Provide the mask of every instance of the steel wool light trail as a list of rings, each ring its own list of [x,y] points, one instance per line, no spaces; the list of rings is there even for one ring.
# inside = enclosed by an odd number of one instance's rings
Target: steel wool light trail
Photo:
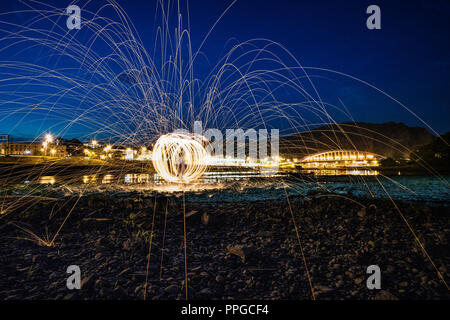
[[[174,133],[161,136],[157,141],[153,149],[153,155],[152,157],[154,168],[163,179],[169,182],[183,183],[187,183],[199,178],[203,174],[206,169],[205,159],[207,154],[205,149],[202,144],[201,138],[198,136]]]

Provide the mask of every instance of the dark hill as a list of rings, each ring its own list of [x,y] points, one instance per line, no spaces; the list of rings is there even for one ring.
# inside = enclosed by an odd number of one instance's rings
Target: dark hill
[[[281,139],[280,144],[280,153],[300,158],[308,154],[331,150],[355,150],[371,152],[393,158],[408,158],[411,150],[415,147],[430,143],[437,138],[424,128],[420,127],[412,127],[408,126],[403,123],[387,122],[382,124],[368,123],[347,123],[326,125],[310,131],[298,133]]]

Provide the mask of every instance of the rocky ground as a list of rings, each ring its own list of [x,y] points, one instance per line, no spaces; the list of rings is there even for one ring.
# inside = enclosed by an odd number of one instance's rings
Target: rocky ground
[[[185,299],[185,267],[184,250],[183,197],[145,196],[135,193],[111,196],[100,194],[93,194],[79,198],[46,199],[32,204],[25,210],[4,214],[0,220],[0,299],[144,299],[144,289],[147,299]],[[389,200],[353,199],[318,194],[309,198],[291,197],[290,202],[315,293],[316,299],[450,299],[449,291],[421,250],[395,206]],[[199,203],[185,202],[186,227],[188,295],[190,299],[312,299],[311,290],[288,203],[285,199],[277,201],[264,201],[240,203]],[[450,278],[447,269],[450,261],[449,228],[450,209],[446,207],[428,207],[420,203],[396,203],[447,282]],[[366,284],[366,267],[374,264],[381,267],[381,290],[368,290]],[[66,270],[69,265],[78,265],[81,270],[82,286],[81,290],[69,290],[66,286],[67,275]],[[69,213],[71,213],[52,245],[48,246],[36,237],[49,242]],[[147,265],[149,270],[146,287]],[[151,241],[150,262],[148,256]]]

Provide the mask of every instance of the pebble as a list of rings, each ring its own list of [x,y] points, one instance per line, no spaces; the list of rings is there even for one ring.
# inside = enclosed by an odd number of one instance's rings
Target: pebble
[[[427,263],[417,262],[417,255],[411,251],[411,238],[403,232],[405,226],[388,204],[380,204],[377,199],[373,211],[363,211],[357,204],[337,202],[323,198],[300,203],[293,198],[291,204],[300,227],[303,247],[315,292],[328,299],[398,299],[391,292],[409,298],[426,299],[430,297],[450,298],[437,277],[434,268]],[[275,200],[268,202],[199,204],[187,201],[189,209],[207,213],[211,220],[206,227],[199,221],[189,220],[187,241],[189,296],[193,298],[262,299],[311,299],[302,257],[286,204]],[[136,226],[124,226],[123,217],[129,216],[124,203],[117,202],[110,224],[100,224],[97,229],[79,229],[76,219],[85,217],[92,209],[80,209],[63,228],[63,245],[47,248],[13,238],[7,243],[0,243],[0,254],[4,261],[15,261],[2,265],[4,275],[0,289],[0,298],[85,299],[142,299],[146,272],[148,244],[137,240],[142,238],[138,232],[150,230],[152,215],[136,213]],[[160,267],[164,216],[156,216],[154,245],[152,249],[149,276],[148,299],[184,298],[184,268],[184,254],[182,236],[183,221],[179,216],[181,206],[170,206],[165,237],[162,280],[160,277]],[[403,211],[424,238],[434,239],[429,230],[442,233],[446,215],[423,217],[402,207]],[[378,264],[382,269],[382,290],[365,290],[365,268],[371,264]],[[79,264],[82,272],[82,290],[71,292],[65,287],[66,269],[69,264]],[[432,256],[439,264],[442,273],[450,258],[439,251]],[[225,248],[242,245],[245,262]],[[419,229],[425,219],[430,220],[431,228]],[[289,219],[275,220],[279,213],[286,214]],[[102,214],[107,214],[112,205],[102,208]],[[403,280],[399,283],[393,282],[401,273]],[[127,202],[134,203],[133,195],[129,195]],[[377,224],[370,223],[375,216]],[[32,226],[34,221],[24,221]]]
[[[176,285],[171,285],[167,287],[163,290],[167,293],[173,294],[171,293],[177,293],[180,289],[180,287]]]

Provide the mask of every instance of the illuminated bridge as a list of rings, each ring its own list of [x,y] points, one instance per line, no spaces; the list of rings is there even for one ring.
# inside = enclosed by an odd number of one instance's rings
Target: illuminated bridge
[[[385,157],[379,155],[367,152],[358,151],[338,150],[330,151],[309,155],[304,158],[300,161],[302,168],[338,168],[361,167],[375,167],[379,166],[379,161]]]

